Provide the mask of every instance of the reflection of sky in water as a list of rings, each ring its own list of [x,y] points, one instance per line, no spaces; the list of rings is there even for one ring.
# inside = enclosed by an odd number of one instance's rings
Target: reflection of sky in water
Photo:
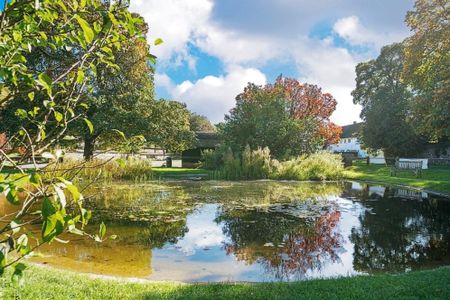
[[[424,195],[392,188],[351,182],[344,184],[342,194],[325,192],[321,200],[302,200],[308,198],[301,188],[308,187],[314,192],[321,186],[305,183],[276,183],[272,182],[246,183],[215,182],[211,183],[173,183],[161,186],[150,197],[137,193],[142,202],[136,203],[136,207],[148,208],[149,203],[158,203],[157,213],[171,210],[169,214],[162,214],[159,223],[134,227],[124,224],[109,227],[112,233],[133,237],[128,244],[116,241],[109,251],[105,244],[97,247],[102,251],[100,257],[106,257],[113,252],[117,252],[113,260],[102,262],[102,267],[108,267],[106,274],[115,274],[115,267],[122,270],[116,275],[139,276],[135,269],[144,264],[153,271],[148,278],[153,280],[208,281],[262,281],[293,280],[354,275],[362,273],[391,272],[433,267],[450,264],[450,202],[419,197]],[[80,258],[90,254],[89,247],[83,244],[70,243],[63,246],[72,251],[70,255],[60,255],[59,265],[64,267],[63,262],[77,270],[89,269],[89,261],[83,261],[84,267],[80,269]],[[182,196],[188,199],[176,207],[173,200],[178,199],[172,188],[183,190]],[[52,265],[58,265],[58,251],[52,250],[55,256]],[[150,251],[152,237],[158,245]],[[134,258],[135,265],[126,262],[130,257]],[[293,201],[277,201],[276,197]],[[149,245],[142,242],[150,240]],[[169,206],[165,207],[165,200]]]
[[[208,250],[212,247],[222,245],[226,238],[223,233],[221,227],[214,222],[217,210],[217,205],[209,204],[203,207],[187,218],[187,226],[189,230],[183,238],[178,241],[175,246],[171,246],[183,252],[187,256],[194,256],[199,249]]]
[[[257,261],[249,264],[243,261],[238,261],[233,254],[227,255],[223,248],[224,243],[229,242],[229,238],[223,234],[222,224],[214,221],[219,208],[217,204],[207,204],[201,207],[187,218],[187,226],[189,230],[184,237],[175,244],[166,245],[163,249],[153,249],[152,263],[154,272],[150,279],[159,280],[204,281],[268,281],[279,280],[266,268]],[[313,278],[343,276],[358,274],[352,267],[353,253],[353,245],[349,239],[351,229],[357,221],[359,214],[363,209],[359,204],[339,197],[336,201],[342,209],[342,217],[336,229],[343,237],[342,245],[336,251],[339,257],[336,261],[327,261],[316,270],[309,270],[305,273],[291,272],[283,280],[300,280],[306,278]],[[288,255],[280,252],[281,260]]]

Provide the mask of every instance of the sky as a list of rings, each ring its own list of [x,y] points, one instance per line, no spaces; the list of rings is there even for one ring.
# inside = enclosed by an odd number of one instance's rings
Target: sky
[[[190,110],[206,116],[214,123],[222,121],[224,116],[235,104],[235,97],[250,82],[260,85],[271,82],[280,74],[313,84],[317,84],[336,98],[338,105],[331,119],[339,125],[345,125],[359,120],[360,107],[353,104],[351,93],[355,86],[355,66],[360,62],[375,58],[383,45],[401,41],[411,33],[404,23],[405,13],[413,7],[413,0],[233,0],[131,0],[131,10],[142,15],[150,26],[149,41],[159,38],[164,40],[163,44],[151,47],[151,52],[158,57],[155,78],[157,96],[184,102]]]
[[[165,43],[151,47],[151,52],[158,57],[155,72],[156,97],[183,101],[191,111],[207,116],[214,123],[222,121],[224,116],[235,104],[235,98],[249,82],[261,85],[271,82],[280,74],[322,87],[323,91],[331,93],[339,103],[331,119],[339,125],[346,125],[359,120],[360,107],[353,104],[351,93],[355,86],[355,66],[359,63],[376,57],[383,45],[401,41],[411,33],[404,23],[405,13],[413,7],[413,0],[183,0],[131,0],[131,10],[143,16],[149,25],[149,42],[161,37]]]

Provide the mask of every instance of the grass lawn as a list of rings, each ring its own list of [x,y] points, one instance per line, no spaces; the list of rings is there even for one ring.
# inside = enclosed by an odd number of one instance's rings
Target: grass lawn
[[[450,167],[431,167],[427,170],[423,170],[422,178],[416,178],[412,172],[401,172],[397,173],[397,176],[390,176],[390,168],[383,165],[368,165],[362,162],[355,162],[354,165],[346,169],[344,173],[345,178],[364,181],[369,181],[390,184],[404,185],[441,192],[450,195]]]
[[[17,295],[19,299],[295,299],[422,299],[450,299],[450,267],[444,267],[433,270],[413,272],[396,275],[361,276],[350,278],[315,280],[292,283],[244,283],[190,284],[165,282],[157,283],[139,283],[121,282],[117,280],[93,279],[86,275],[81,275],[70,272],[35,266],[30,266],[25,273],[25,282],[23,287],[19,290],[9,282],[8,278],[3,278],[3,293],[4,299],[14,299]]]

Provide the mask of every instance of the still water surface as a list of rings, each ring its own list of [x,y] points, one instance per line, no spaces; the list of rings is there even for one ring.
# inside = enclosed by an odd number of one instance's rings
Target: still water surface
[[[264,181],[252,182],[184,182],[180,181],[142,184],[119,184],[90,191],[96,196],[88,202],[97,220],[104,220],[108,227],[108,234],[116,234],[119,238],[99,244],[89,240],[73,240],[67,244],[54,243],[41,249],[42,257],[32,258],[37,262],[71,270],[100,274],[146,278],[152,280],[207,281],[289,281],[315,278],[386,272],[399,272],[450,265],[450,201],[436,196],[399,189],[348,182],[344,183],[309,183]]]

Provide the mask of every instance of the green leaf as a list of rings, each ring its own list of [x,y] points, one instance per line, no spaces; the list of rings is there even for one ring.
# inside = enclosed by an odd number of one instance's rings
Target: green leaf
[[[99,231],[99,235],[101,239],[103,239],[106,233],[106,226],[103,221],[100,225]]]
[[[77,83],[81,85],[81,83],[82,85],[85,79],[85,76],[83,70],[79,69],[77,72]]]
[[[38,75],[38,77],[37,82],[42,86],[50,93],[52,88],[52,80],[46,73],[42,73]]]
[[[22,285],[23,283],[23,272],[26,268],[26,267],[23,263],[19,263],[14,266],[14,271],[12,275],[12,281],[16,283],[17,284]]]
[[[94,37],[94,33],[87,21],[86,21],[78,15],[74,15],[75,18],[81,27],[83,31],[84,37],[87,43],[91,43],[92,42]]]
[[[163,43],[163,40],[161,38],[157,38],[154,42],[155,47],[156,46],[159,45]]]
[[[71,184],[69,185],[67,185],[67,189],[71,194],[73,198],[73,200],[77,202],[81,199],[82,199],[82,196],[78,189],[75,185]]]
[[[29,94],[28,92],[28,97],[30,100],[31,101],[35,100],[34,99],[34,95],[35,96],[34,92],[30,92]]]
[[[32,173],[30,177],[30,182],[37,185],[38,184],[41,182],[41,176],[37,173]]]
[[[47,198],[44,198],[42,205],[41,213],[44,219],[48,218],[51,214],[52,215],[56,213],[56,210],[52,203],[50,199],[46,197]]]
[[[18,109],[15,111],[15,115],[21,119],[22,119],[22,120],[27,118],[28,114],[27,114],[26,110],[22,109]]]
[[[9,202],[14,205],[18,205],[20,203],[19,198],[17,194],[17,189],[16,191],[15,187],[10,187],[8,192],[6,196],[6,197],[8,201]]]
[[[90,134],[92,134],[94,130],[94,127],[92,123],[89,119],[85,118],[83,118],[83,119],[88,127],[90,132]]]
[[[57,111],[54,111],[54,115],[56,120],[58,123],[62,121],[63,119],[63,114]]]

